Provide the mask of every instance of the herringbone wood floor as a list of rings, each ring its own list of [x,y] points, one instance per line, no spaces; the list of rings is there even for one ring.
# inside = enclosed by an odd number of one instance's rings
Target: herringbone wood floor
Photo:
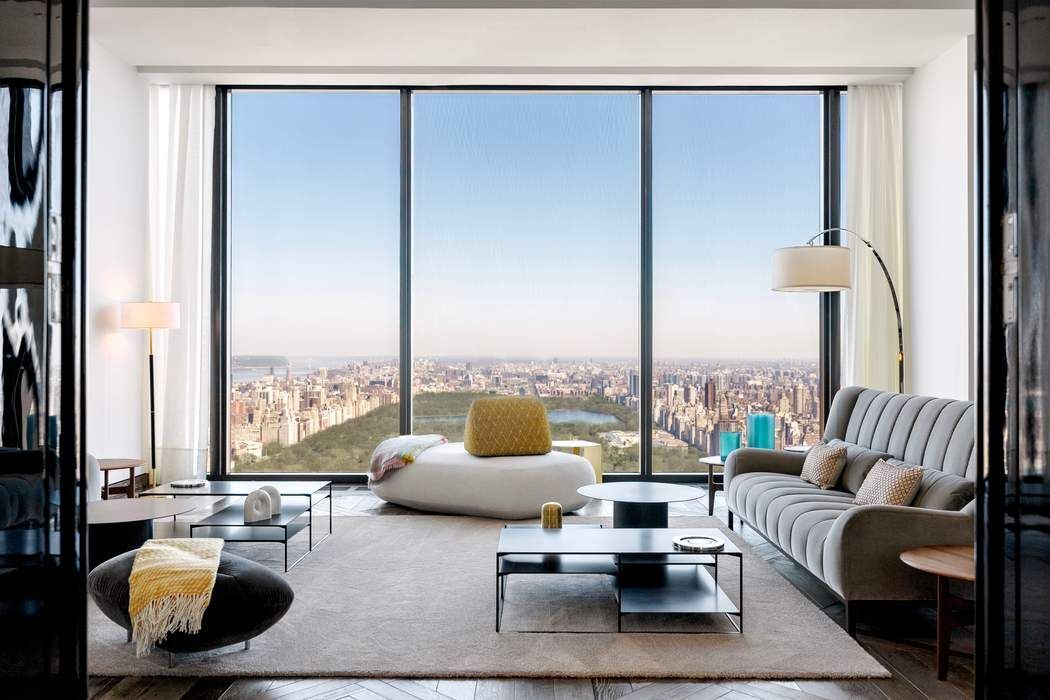
[[[872,615],[861,620],[858,641],[892,673],[892,678],[866,681],[712,682],[651,681],[639,679],[488,679],[440,680],[317,678],[103,678],[91,678],[90,697],[99,699],[146,698],[153,700],[261,699],[302,700],[335,700],[343,697],[355,700],[714,700],[777,700],[787,698],[825,700],[902,698],[908,700],[930,698],[960,699],[973,696],[972,634],[967,630],[955,632],[948,682],[936,680],[933,648],[934,620],[932,611],[918,607]],[[829,616],[842,623],[844,608],[818,581],[747,528],[742,533],[755,550]],[[334,504],[336,516],[377,517],[412,512],[380,501],[362,487],[339,490]],[[672,516],[706,514],[705,503],[672,504]],[[582,514],[593,516],[612,515],[608,503],[594,502]],[[725,520],[726,512],[720,493],[716,502],[716,515]],[[337,526],[353,526],[349,522],[336,520]]]

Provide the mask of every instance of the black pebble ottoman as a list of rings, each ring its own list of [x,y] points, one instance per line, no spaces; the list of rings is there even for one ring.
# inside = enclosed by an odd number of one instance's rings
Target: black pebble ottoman
[[[266,567],[239,556],[223,551],[221,555],[211,601],[203,616],[201,631],[197,634],[173,633],[156,646],[172,654],[200,652],[240,643],[246,643],[272,626],[289,610],[295,594],[283,577]],[[132,626],[128,610],[130,594],[129,579],[136,551],[129,551],[102,563],[88,574],[88,587],[92,598],[107,617],[130,632]]]

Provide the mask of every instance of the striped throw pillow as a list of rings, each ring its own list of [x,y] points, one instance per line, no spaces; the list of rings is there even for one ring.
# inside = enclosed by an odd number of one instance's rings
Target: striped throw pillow
[[[894,465],[880,459],[867,474],[853,502],[859,505],[868,505],[873,504],[906,506],[911,504],[919,488],[924,472],[923,467],[902,467]]]
[[[845,466],[847,453],[844,445],[819,444],[813,447],[807,452],[801,474],[803,480],[817,485],[823,489],[832,489],[838,481]]]

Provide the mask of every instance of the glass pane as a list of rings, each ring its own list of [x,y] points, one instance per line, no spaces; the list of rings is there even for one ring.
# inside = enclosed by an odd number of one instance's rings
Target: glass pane
[[[653,115],[654,269],[653,472],[699,472],[698,458],[719,453],[723,434],[728,446],[739,432],[740,443],[781,447],[816,442],[820,434],[818,407],[819,300],[817,294],[787,294],[770,291],[772,253],[776,247],[798,245],[820,230],[821,98],[815,94],[654,94]]]
[[[376,442],[398,433],[398,410],[399,95],[395,92],[241,91],[233,93],[230,120],[231,144],[231,328],[230,472],[364,472]]]
[[[437,432],[461,441],[465,416],[474,397],[490,394],[538,396],[548,406],[554,439],[581,439],[602,444],[603,470],[638,472],[638,398],[629,390],[638,373],[639,259],[639,96],[635,94],[533,93],[494,94],[425,92],[413,96],[413,219],[414,431]]]

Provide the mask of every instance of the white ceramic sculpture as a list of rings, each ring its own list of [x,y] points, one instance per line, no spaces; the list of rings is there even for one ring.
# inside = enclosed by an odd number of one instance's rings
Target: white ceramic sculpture
[[[248,494],[245,499],[244,508],[244,520],[245,524],[269,519],[271,516],[271,504],[269,495],[265,490],[257,489]]]
[[[271,515],[278,515],[281,511],[281,496],[277,488],[272,485],[265,485],[259,488],[270,496],[270,511]]]

